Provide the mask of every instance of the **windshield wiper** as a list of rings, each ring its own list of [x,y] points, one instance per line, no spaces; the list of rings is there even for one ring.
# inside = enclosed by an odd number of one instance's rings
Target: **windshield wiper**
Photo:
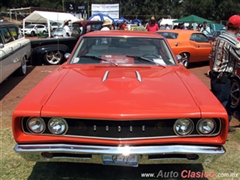
[[[143,56],[139,56],[129,55],[124,55],[127,57],[131,57],[146,61],[151,62],[159,66],[166,67],[165,65],[158,63],[151,59],[147,58]]]
[[[110,62],[109,63],[114,65],[117,66],[118,66],[118,64],[109,60],[101,58],[102,57],[95,56],[83,55],[85,56],[80,56],[80,58],[92,58],[94,60],[99,60],[97,61],[101,60],[106,62]]]

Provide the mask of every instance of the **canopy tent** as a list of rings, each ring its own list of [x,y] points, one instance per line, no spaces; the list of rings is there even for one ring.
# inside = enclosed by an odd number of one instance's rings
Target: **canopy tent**
[[[110,15],[104,14],[98,13],[100,14],[93,14],[90,18],[89,16],[88,20],[101,21],[103,22],[105,19],[109,19],[113,24],[114,20],[114,19],[109,16]]]
[[[135,20],[132,20],[132,24],[137,24],[139,26],[142,22],[142,20],[137,19],[133,19]]]
[[[174,22],[172,23],[177,23],[181,22],[188,23],[201,23],[206,22],[210,24],[214,23],[213,21],[206,19],[200,17],[195,15],[190,15],[185,17],[172,21]]]
[[[35,11],[30,14],[30,15],[23,19],[23,29],[25,29],[25,24],[26,22],[33,23],[46,23],[48,28],[48,32],[51,32],[51,22],[55,22],[63,24],[62,23],[67,19],[72,21],[72,22],[80,20],[71,14],[69,13],[52,12],[44,11]],[[48,33],[50,38],[51,34],[51,33]]]
[[[118,19],[115,19],[115,23],[118,24],[122,24],[126,19],[123,17],[122,17]]]

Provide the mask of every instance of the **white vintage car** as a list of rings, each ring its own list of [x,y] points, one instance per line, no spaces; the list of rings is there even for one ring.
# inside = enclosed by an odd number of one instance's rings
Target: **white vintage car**
[[[30,40],[22,36],[19,28],[17,24],[9,22],[0,22],[0,83],[1,83],[8,77],[13,73],[16,71],[17,74],[21,75],[25,75],[27,72],[26,62],[29,57],[31,53],[31,49]]]

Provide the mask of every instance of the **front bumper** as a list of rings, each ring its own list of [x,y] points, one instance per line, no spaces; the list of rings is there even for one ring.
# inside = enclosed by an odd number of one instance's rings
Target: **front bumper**
[[[138,159],[138,164],[173,164],[180,163],[178,164],[191,163],[210,163],[216,160],[220,156],[226,152],[223,146],[208,146],[186,145],[174,145],[152,146],[109,146],[87,145],[61,144],[35,144],[27,145],[25,144],[21,145],[17,144],[14,149],[18,153],[25,159],[29,161],[46,162],[73,162],[84,163],[103,164],[103,155],[137,155]]]

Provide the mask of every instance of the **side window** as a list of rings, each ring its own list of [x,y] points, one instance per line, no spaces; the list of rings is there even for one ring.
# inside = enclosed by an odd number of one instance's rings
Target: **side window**
[[[2,37],[2,32],[0,30],[0,44],[3,44],[4,43]]]
[[[18,39],[19,35],[19,32],[17,27],[10,27],[9,29],[12,35],[15,39]]]
[[[192,34],[190,38],[190,40],[195,41],[196,41],[196,34]]]
[[[93,31],[100,30],[102,26],[100,25],[102,24],[96,24],[92,25],[92,28],[91,28]]]
[[[205,36],[202,34],[196,34],[197,43],[198,42],[209,42],[209,39]]]
[[[5,27],[3,27],[2,29],[1,27],[1,32],[3,36],[4,40],[4,43],[8,43],[14,40],[14,39],[11,34],[9,30]]]

